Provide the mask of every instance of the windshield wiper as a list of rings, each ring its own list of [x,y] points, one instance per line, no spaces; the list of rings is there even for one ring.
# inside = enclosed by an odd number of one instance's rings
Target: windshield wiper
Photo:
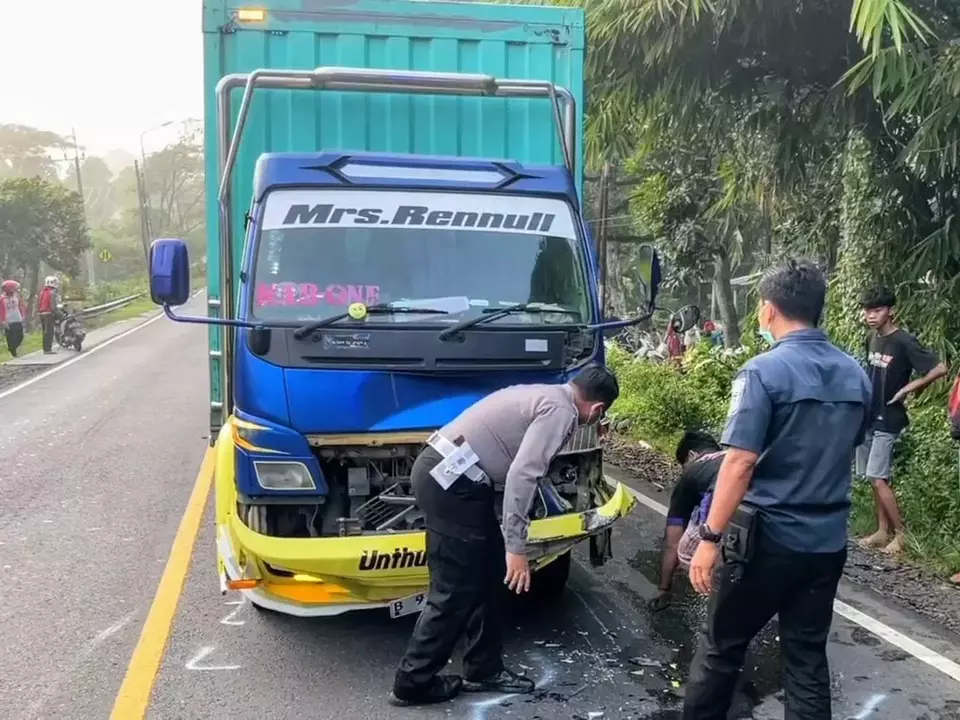
[[[418,308],[403,306],[397,306],[385,304],[366,306],[366,315],[375,315],[414,314],[449,314],[447,310],[428,308]],[[297,329],[294,333],[295,339],[301,340],[317,330],[330,326],[342,320],[350,318],[350,314],[345,312],[307,324]]]
[[[439,339],[446,340],[462,331],[484,323],[488,323],[511,314],[520,313],[552,313],[573,314],[580,315],[575,311],[571,311],[553,304],[537,302],[517,304],[499,309],[489,308],[483,310],[482,315],[456,324],[440,332]]]

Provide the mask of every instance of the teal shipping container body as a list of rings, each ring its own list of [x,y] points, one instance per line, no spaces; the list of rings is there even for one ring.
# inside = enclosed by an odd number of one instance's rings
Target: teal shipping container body
[[[211,317],[220,317],[221,284],[218,192],[222,149],[217,130],[216,86],[224,76],[263,68],[305,70],[324,66],[486,74],[499,78],[549,81],[568,90],[576,101],[575,182],[582,191],[583,74],[585,46],[584,15],[581,9],[463,2],[447,3],[410,0],[264,0],[248,4],[232,0],[206,0],[203,4],[208,303]],[[258,90],[254,96],[239,149],[230,192],[234,282],[238,278],[244,240],[244,216],[250,205],[255,162],[262,152],[344,150],[508,159],[523,163],[563,165],[563,154],[549,100],[292,90]],[[210,326],[211,429],[215,431],[224,419],[221,388],[224,330]],[[231,110],[235,121],[243,88],[233,91]]]

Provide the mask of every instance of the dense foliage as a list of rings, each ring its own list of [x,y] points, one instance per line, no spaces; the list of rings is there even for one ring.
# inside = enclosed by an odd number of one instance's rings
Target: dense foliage
[[[679,301],[702,302],[706,285],[713,298],[706,316],[719,315],[728,345],[752,338],[745,324],[756,305],[732,279],[752,275],[783,257],[807,256],[823,264],[831,283],[826,322],[831,339],[855,355],[862,354],[866,335],[856,300],[865,288],[882,282],[896,290],[898,319],[953,366],[960,350],[960,123],[960,4],[929,0],[811,0],[796,4],[753,0],[553,0],[586,9],[588,41],[586,150],[590,167],[616,175],[617,207],[626,207],[630,223],[614,218],[622,235],[652,238],[666,260],[666,294]],[[956,450],[946,432],[943,407],[947,383],[941,382],[912,403],[913,427],[899,445],[897,488],[916,539],[914,548],[956,566],[960,561],[949,539],[960,531],[960,491]],[[639,435],[667,447],[685,424],[694,419],[716,427],[724,412],[726,387],[739,356],[704,355],[698,348],[681,368],[624,365],[627,392],[618,407]],[[623,243],[610,243],[606,261],[613,271],[609,294],[621,292],[615,278],[629,274],[631,259]],[[858,510],[856,524],[870,521]]]

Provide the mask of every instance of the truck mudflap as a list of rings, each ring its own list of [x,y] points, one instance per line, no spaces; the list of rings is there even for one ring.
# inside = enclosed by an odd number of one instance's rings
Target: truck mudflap
[[[221,432],[215,472],[217,520],[217,552],[222,591],[239,590],[255,605],[293,615],[306,616],[334,615],[354,610],[388,606],[391,601],[424,591],[428,584],[424,532],[415,532],[320,538],[280,538],[263,535],[248,528],[235,513],[237,497],[234,479],[232,441]],[[615,522],[633,509],[636,500],[625,486],[618,484],[605,503],[592,509],[532,521],[529,528],[527,554],[535,570],[545,566],[585,539],[606,533]]]

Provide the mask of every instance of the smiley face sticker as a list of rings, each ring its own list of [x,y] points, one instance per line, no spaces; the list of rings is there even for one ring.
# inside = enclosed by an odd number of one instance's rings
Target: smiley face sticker
[[[364,319],[367,315],[367,306],[361,302],[354,302],[349,305],[348,310],[348,314],[351,319],[358,320]]]

